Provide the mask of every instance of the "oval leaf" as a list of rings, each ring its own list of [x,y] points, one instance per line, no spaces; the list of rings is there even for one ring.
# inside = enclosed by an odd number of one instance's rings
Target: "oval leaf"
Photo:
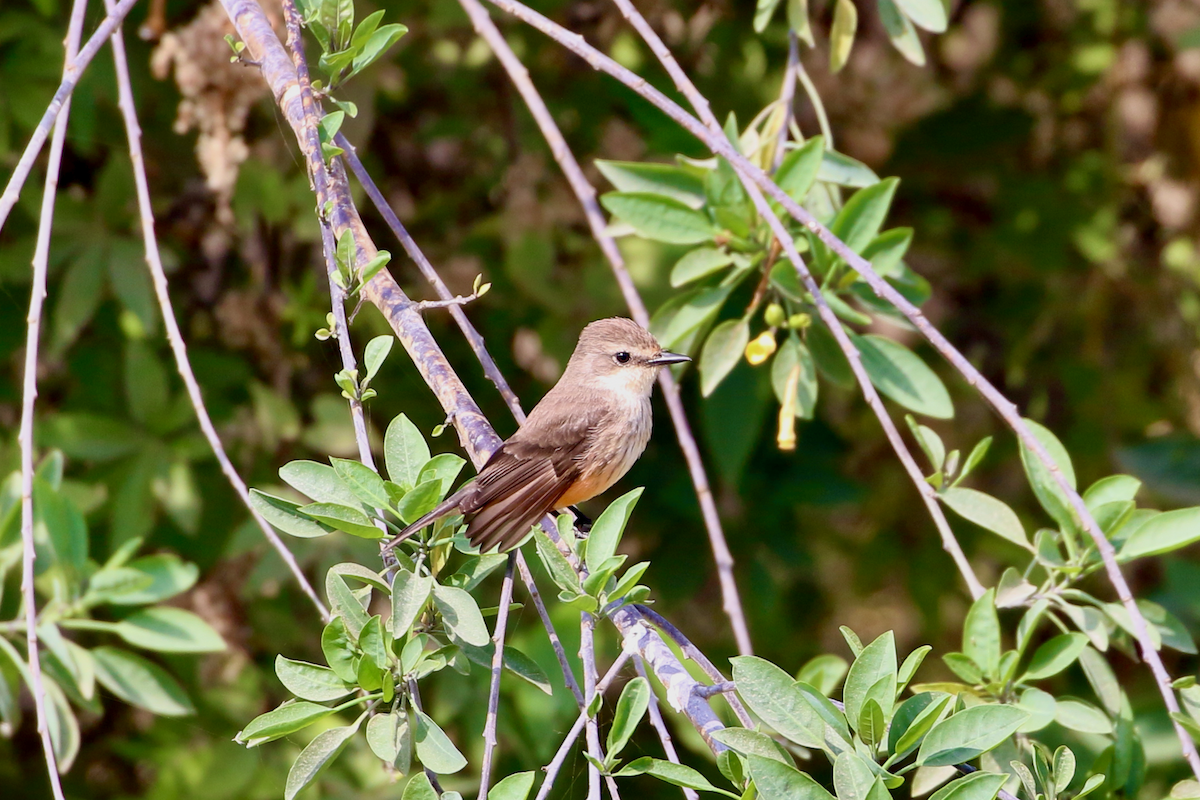
[[[1029,715],[1025,711],[1011,705],[983,705],[969,708],[954,715],[934,726],[922,743],[916,763],[921,766],[949,766],[968,761],[998,746],[1016,731],[1027,719]]]

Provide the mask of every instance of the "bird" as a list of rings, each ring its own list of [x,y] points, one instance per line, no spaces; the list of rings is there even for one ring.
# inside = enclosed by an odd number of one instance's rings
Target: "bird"
[[[690,361],[690,356],[665,351],[650,332],[632,320],[620,316],[593,321],[585,327],[560,379],[534,408],[520,428],[493,453],[476,476],[427,513],[403,529],[385,548],[391,548],[439,519],[458,513],[467,518],[466,538],[483,553],[494,548],[503,553],[522,543],[533,526],[550,511],[563,511],[600,494],[616,483],[642,454],[650,438],[652,425],[651,394],[656,377],[663,366]]]

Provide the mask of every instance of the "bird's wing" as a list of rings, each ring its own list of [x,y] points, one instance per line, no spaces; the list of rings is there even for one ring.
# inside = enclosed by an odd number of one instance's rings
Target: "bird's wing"
[[[572,405],[568,407],[540,404],[525,425],[494,454],[474,482],[474,491],[462,499],[460,507],[464,514],[475,514],[468,524],[467,537],[484,552],[498,546],[504,550],[516,545],[539,519],[557,506],[557,502],[580,477],[581,468],[580,458],[590,445],[590,432],[602,416],[594,409]]]

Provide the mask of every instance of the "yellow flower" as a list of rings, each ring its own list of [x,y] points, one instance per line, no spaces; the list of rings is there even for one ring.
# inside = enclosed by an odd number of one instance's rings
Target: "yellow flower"
[[[746,345],[745,357],[752,366],[757,366],[765,362],[776,351],[776,342],[773,333],[766,331]]]

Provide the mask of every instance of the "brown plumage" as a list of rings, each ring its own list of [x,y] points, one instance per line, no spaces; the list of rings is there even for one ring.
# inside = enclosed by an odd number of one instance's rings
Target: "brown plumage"
[[[651,433],[650,393],[660,367],[690,359],[664,351],[651,334],[627,318],[608,318],[587,325],[561,378],[529,415],[524,424],[490,458],[478,475],[431,511],[404,529],[389,546],[393,546],[440,518],[459,512],[468,518],[467,538],[485,552],[497,547],[502,551],[518,545],[545,514],[571,506],[602,493],[624,475],[644,450]]]

